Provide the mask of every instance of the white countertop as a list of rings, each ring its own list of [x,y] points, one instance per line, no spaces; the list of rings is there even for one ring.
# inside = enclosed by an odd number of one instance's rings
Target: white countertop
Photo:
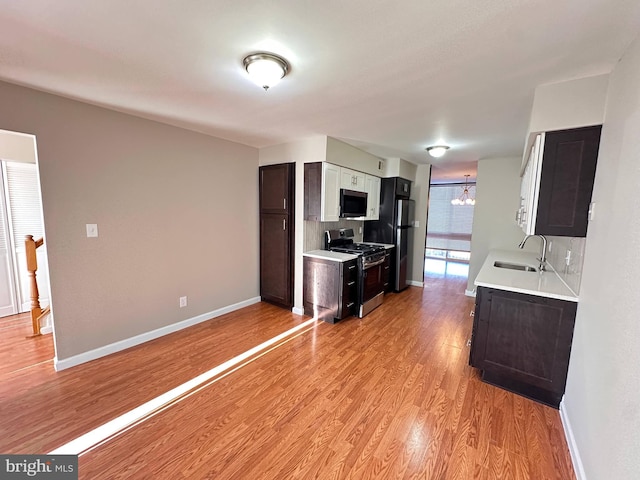
[[[389,244],[372,242],[359,242],[368,245],[376,246],[380,246],[383,247],[388,250],[394,248],[394,246],[393,244]]]
[[[303,253],[303,256],[322,259],[331,260],[339,262],[344,262],[358,258],[358,255],[351,254],[339,252],[330,251],[326,250],[314,250],[307,252]]]
[[[530,272],[494,267],[494,261],[503,261],[513,263],[529,265],[538,269],[539,261],[536,259],[540,254],[518,250],[491,250],[474,282],[475,286],[481,286],[563,300],[578,302],[578,296],[566,285],[552,268],[547,264],[548,270],[543,272]]]

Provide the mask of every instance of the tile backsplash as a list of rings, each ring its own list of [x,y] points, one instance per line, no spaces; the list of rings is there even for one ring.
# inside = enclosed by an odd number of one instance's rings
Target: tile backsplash
[[[550,243],[550,249],[548,246],[547,260],[570,288],[577,294],[579,293],[586,241],[586,238],[549,236],[547,239]],[[567,255],[570,251],[569,261],[567,263]]]
[[[344,220],[336,222],[326,222],[304,221],[304,252],[325,248],[324,233],[327,230],[346,228],[352,228],[354,231],[354,242],[362,242],[363,236],[359,229],[364,227],[364,222],[356,220]]]

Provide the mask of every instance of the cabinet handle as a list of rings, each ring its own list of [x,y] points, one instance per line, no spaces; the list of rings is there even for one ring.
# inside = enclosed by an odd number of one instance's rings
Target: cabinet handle
[[[354,302],[351,302],[347,304],[347,308],[351,308],[354,304]]]
[[[348,282],[347,285],[350,286],[354,285],[355,283],[355,281],[350,281],[352,282]]]
[[[283,209],[286,210],[287,206],[286,198],[283,198]]]
[[[351,270],[357,267],[354,265],[350,266],[349,265],[349,270]]]
[[[283,219],[283,230],[286,230],[286,219]]]

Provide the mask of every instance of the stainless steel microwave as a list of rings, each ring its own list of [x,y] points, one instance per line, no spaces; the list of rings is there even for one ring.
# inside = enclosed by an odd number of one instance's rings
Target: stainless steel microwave
[[[367,193],[345,189],[340,189],[340,217],[345,218],[365,217],[367,213]]]

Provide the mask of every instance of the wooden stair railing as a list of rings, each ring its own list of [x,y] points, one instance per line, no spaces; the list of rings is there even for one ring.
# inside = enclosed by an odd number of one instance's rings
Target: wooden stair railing
[[[40,320],[45,316],[50,313],[50,307],[48,306],[44,309],[41,308],[39,300],[39,292],[36,278],[37,262],[36,249],[44,244],[43,238],[34,241],[32,234],[25,237],[25,244],[27,264],[27,268],[29,273],[30,282],[31,316],[33,332],[33,336],[37,336],[41,335],[41,331]]]

